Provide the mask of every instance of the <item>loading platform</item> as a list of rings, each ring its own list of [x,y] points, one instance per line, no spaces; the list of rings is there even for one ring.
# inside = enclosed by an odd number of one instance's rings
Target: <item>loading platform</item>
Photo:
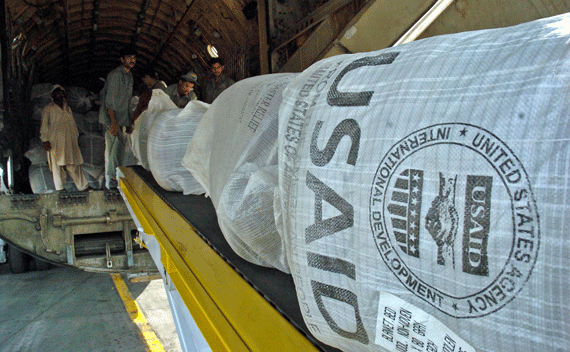
[[[248,262],[236,255],[226,241],[219,227],[214,207],[210,199],[204,196],[188,195],[163,190],[156,182],[151,173],[139,166],[120,168],[120,190],[147,246],[156,241],[159,248],[149,249],[166,282],[176,290],[179,302],[171,301],[171,307],[176,322],[185,320],[176,318],[190,315],[210,348],[216,351],[338,351],[333,348],[323,344],[313,337],[303,321],[293,281],[292,276],[275,269],[266,268]],[[186,340],[196,339],[196,336],[185,336],[192,328],[176,324],[183,346]]]

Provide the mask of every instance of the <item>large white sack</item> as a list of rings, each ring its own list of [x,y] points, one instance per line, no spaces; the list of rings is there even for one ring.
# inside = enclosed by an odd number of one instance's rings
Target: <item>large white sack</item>
[[[28,170],[28,175],[31,189],[34,194],[42,194],[55,192],[55,187],[54,185],[52,172],[50,171],[49,167],[46,162],[46,164],[31,164]]]
[[[95,94],[82,87],[72,86],[66,88],[66,100],[69,106],[73,112],[81,114],[85,114],[92,109],[92,101],[95,100],[96,96]]]
[[[47,153],[43,147],[43,142],[39,138],[35,137],[30,140],[29,148],[24,155],[26,157],[30,160],[31,164],[43,164],[48,165]]]
[[[84,174],[90,188],[96,190],[102,189],[105,184],[105,175],[104,170],[105,172],[104,166],[96,166],[89,164],[82,164],[82,170]]]
[[[31,164],[28,170],[28,177],[33,194],[43,194],[56,192],[53,180],[53,175],[48,165],[46,164]],[[78,190],[74,182],[67,173],[66,181],[64,185],[64,190],[71,192],[79,191]],[[94,189],[100,189],[103,185],[98,181],[94,180],[87,174],[85,174],[87,180],[90,187]]]
[[[504,29],[485,30],[431,38],[380,51],[333,57],[313,64],[286,88],[280,112],[279,149],[279,179],[284,235],[290,256],[289,261],[305,323],[317,339],[347,351],[566,351],[570,345],[570,173],[570,15],[564,15]]]
[[[104,136],[95,135],[91,134],[86,135],[81,135],[78,139],[78,144],[83,158],[84,164],[87,164],[95,166],[105,166],[105,140]]]
[[[149,133],[147,142],[148,146],[148,164],[154,178],[161,187],[169,191],[183,192],[183,194],[204,194],[205,190],[194,178],[190,172],[181,163],[189,143],[195,131],[200,120],[210,105],[200,101],[190,101],[182,111],[176,110],[168,110],[161,113],[157,116]]]
[[[80,114],[73,111],[73,115],[78,131],[82,134],[86,134],[93,135],[104,136],[104,130],[103,125],[99,123],[98,116],[98,111],[89,111],[84,114]]]
[[[79,136],[78,143],[83,159],[82,169],[85,175],[87,181],[92,189],[100,189],[104,186],[105,177],[104,173],[105,167],[104,163],[105,141],[103,136],[92,134],[88,134]]]
[[[131,148],[134,155],[142,167],[149,171],[147,152],[147,144],[148,134],[155,118],[162,112],[166,110],[174,110],[181,111],[161,89],[154,89],[152,93],[152,97],[148,105],[148,107],[137,119],[134,124],[133,131],[130,136]]]
[[[246,79],[238,82],[223,92],[209,108],[201,120],[188,147],[187,153],[182,160],[182,165],[188,169],[211,198],[216,210],[219,225],[226,239],[234,251],[243,258],[255,264],[273,267],[289,273],[285,250],[276,227],[273,208],[274,192],[277,187],[277,148],[278,114],[282,91],[296,74],[275,74]]]

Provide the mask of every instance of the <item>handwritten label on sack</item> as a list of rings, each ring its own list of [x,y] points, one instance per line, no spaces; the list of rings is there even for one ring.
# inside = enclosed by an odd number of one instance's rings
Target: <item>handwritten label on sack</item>
[[[390,351],[417,351],[434,352],[438,351],[451,352],[474,352],[475,349],[435,318],[429,314],[422,310],[387,292],[380,292],[378,310],[378,316],[376,328],[376,336],[375,343],[385,348]]]

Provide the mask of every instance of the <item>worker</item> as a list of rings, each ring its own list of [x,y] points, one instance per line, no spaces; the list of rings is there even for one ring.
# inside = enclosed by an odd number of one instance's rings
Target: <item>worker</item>
[[[191,71],[180,77],[178,83],[168,86],[164,91],[179,108],[183,108],[187,105],[189,101],[196,100],[198,99],[196,93],[193,91],[196,84],[198,84],[197,75]]]
[[[142,78],[141,78],[146,87],[150,90],[157,89],[163,89],[163,90],[167,88],[167,86],[165,82],[159,79],[158,73],[152,68],[146,68],[142,73]]]
[[[164,90],[168,87],[165,82],[159,79],[158,74],[151,68],[146,68],[142,73],[142,80],[146,88],[140,95],[135,111],[131,119],[131,124],[133,124],[136,120],[147,108],[151,98],[152,98],[152,91],[155,89],[160,89]]]
[[[120,50],[120,60],[121,64],[107,75],[104,87],[100,94],[101,104],[99,112],[99,122],[105,126],[105,164],[106,186],[108,189],[117,188],[118,184],[116,178],[116,167],[124,165],[126,153],[126,148],[128,148],[126,133],[132,133],[130,103],[133,91],[133,76],[131,71],[136,62],[136,49],[132,46],[126,46]]]
[[[82,169],[83,160],[78,143],[78,138],[79,134],[71,110],[66,101],[66,96],[65,89],[59,85],[54,85],[51,90],[51,94],[53,102],[43,108],[41,114],[42,118],[40,132],[40,138],[43,143],[43,148],[48,152],[48,163],[53,175],[53,180],[56,191],[63,191],[64,189],[68,173],[79,191],[85,190],[89,187]]]
[[[210,60],[210,65],[213,75],[207,82],[205,86],[205,94],[204,101],[210,104],[226,89],[230,86],[235,83],[233,80],[228,77],[223,73],[224,69],[224,64],[222,58],[214,58]]]

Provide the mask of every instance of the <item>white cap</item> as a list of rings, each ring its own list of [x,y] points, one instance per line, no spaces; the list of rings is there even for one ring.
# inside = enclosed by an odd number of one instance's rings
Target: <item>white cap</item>
[[[64,91],[65,93],[65,88],[63,86],[56,84],[54,85],[53,85],[51,90],[50,93],[53,93],[56,89],[60,89]]]

